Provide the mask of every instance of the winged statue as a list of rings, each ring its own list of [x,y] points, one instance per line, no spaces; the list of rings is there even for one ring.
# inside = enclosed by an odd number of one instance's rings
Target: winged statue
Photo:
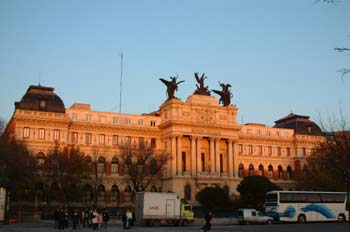
[[[170,81],[166,80],[162,78],[159,78],[159,80],[163,82],[167,87],[167,91],[168,99],[166,100],[169,100],[173,98],[175,98],[174,94],[177,90],[180,83],[184,82],[184,80],[180,81],[177,82],[177,76],[172,76],[174,77],[170,77]]]

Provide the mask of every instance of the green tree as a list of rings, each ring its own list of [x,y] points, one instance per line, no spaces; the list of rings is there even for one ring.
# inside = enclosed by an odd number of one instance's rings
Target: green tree
[[[230,209],[232,205],[232,201],[230,201],[230,200],[227,193],[223,188],[217,187],[207,187],[203,189],[196,195],[196,199],[200,204],[201,206],[203,211],[207,211],[209,210],[213,212],[218,212],[225,211]]]
[[[243,179],[237,187],[237,190],[240,194],[240,198],[242,201],[245,207],[251,207],[263,211],[264,208],[265,196],[266,193],[273,190],[280,190],[280,187],[273,183],[267,178],[262,176],[248,176],[243,178]]]

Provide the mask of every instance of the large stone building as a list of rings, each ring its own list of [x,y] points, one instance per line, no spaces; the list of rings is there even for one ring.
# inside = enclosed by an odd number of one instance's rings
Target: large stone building
[[[63,101],[54,92],[53,88],[38,86],[30,86],[21,100],[15,103],[15,111],[7,126],[7,133],[17,140],[23,140],[32,152],[37,155],[38,162],[45,157],[46,152],[57,143],[62,147],[73,144],[86,154],[92,162],[97,162],[99,167],[104,174],[103,182],[99,188],[101,204],[107,206],[115,205],[119,193],[118,205],[130,204],[130,196],[131,186],[124,182],[118,166],[122,164],[118,158],[118,144],[125,142],[147,142],[157,149],[169,151],[173,158],[168,162],[164,179],[149,187],[154,191],[173,191],[195,204],[195,196],[198,191],[207,186],[220,186],[225,188],[231,196],[237,195],[236,188],[244,176],[253,175],[264,175],[285,189],[293,189],[293,173],[303,168],[305,164],[305,158],[313,153],[316,146],[324,140],[320,128],[306,116],[291,114],[277,121],[274,127],[269,127],[258,123],[239,124],[237,120],[238,108],[234,105],[220,106],[218,100],[213,96],[194,94],[188,97],[185,102],[175,97],[166,101],[153,113],[138,115],[96,111],[92,110],[89,104],[74,103],[70,108],[65,108]]]

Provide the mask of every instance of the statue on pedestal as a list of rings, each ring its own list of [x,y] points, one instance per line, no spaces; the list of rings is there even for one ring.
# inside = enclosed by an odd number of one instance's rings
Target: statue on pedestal
[[[177,78],[179,77],[172,76],[174,77],[170,77],[170,81],[160,78],[159,80],[163,82],[167,87],[167,91],[168,99],[166,100],[174,99],[172,98],[177,98],[174,95],[175,91],[177,91],[178,87],[179,84],[185,81],[181,81],[177,82]]]
[[[204,80],[208,77],[206,77],[204,72],[200,78],[198,75],[198,73],[195,73],[195,78],[198,83],[199,84],[196,84],[197,89],[194,93],[194,94],[210,96],[210,91],[208,90],[208,86],[205,86],[204,84]]]
[[[229,88],[231,88],[231,86],[230,84],[226,84],[222,83],[219,82],[220,85],[222,89],[221,91],[217,90],[212,90],[212,91],[220,96],[219,103],[221,103],[224,105],[222,106],[227,106],[231,104],[231,102],[232,94]]]

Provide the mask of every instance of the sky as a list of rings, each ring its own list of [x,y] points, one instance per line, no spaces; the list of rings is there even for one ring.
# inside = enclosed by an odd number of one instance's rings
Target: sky
[[[14,111],[14,103],[20,100],[30,85],[52,86],[68,108],[74,103],[89,103],[94,111],[120,112],[121,51],[123,55],[123,79],[121,112],[135,114],[149,113],[157,110],[166,99],[166,86],[158,79],[178,75],[178,80],[185,80],[174,95],[184,101],[196,90],[195,72],[206,73],[205,85],[220,90],[219,82],[232,84],[232,103],[238,107],[238,123],[260,123],[273,126],[274,121],[291,113],[310,116],[314,121],[329,115],[338,114],[341,108],[345,116],[350,114],[350,74],[343,79],[337,70],[350,67],[350,55],[335,52],[334,47],[350,47],[350,0],[340,0],[335,4],[328,4],[311,0],[219,0],[215,1],[203,0],[114,0],[108,1],[68,0],[0,0],[0,117],[8,122]]]

